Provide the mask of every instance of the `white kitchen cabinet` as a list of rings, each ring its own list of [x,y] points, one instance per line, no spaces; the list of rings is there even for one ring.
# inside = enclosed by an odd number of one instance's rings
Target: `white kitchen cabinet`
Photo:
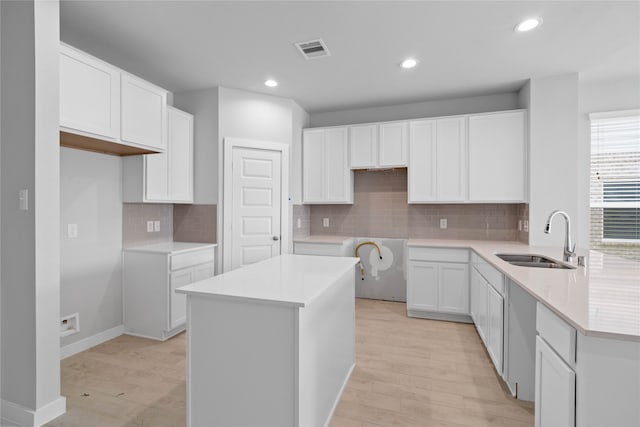
[[[468,251],[461,249],[450,249],[415,247],[410,247],[408,252],[407,303],[407,311],[409,316],[417,317],[438,318],[450,320],[469,321],[469,282]]]
[[[455,117],[451,118],[410,121],[409,140],[408,194],[409,203],[440,202],[460,202],[466,200],[466,117]]]
[[[193,203],[193,131],[194,123],[192,115],[172,107],[167,107],[167,131],[168,139],[166,152],[141,156],[134,156],[126,157],[123,161],[123,198],[124,202],[151,203]]]
[[[488,302],[487,283],[478,272],[475,268],[471,268],[470,276],[471,310],[471,314],[478,333],[484,343],[487,341],[488,332]]]
[[[336,128],[308,129],[303,130],[303,203],[314,203],[353,204],[353,173],[349,168],[348,159],[347,127],[334,127]]]
[[[164,340],[184,330],[186,322],[186,299],[184,295],[175,293],[174,289],[214,276],[215,244],[169,242],[158,244],[123,249],[123,277],[124,321],[125,333],[160,340]]]
[[[376,168],[378,160],[378,124],[370,125],[355,125],[349,127],[350,166],[352,169],[365,168]]]
[[[535,398],[535,427],[575,427],[576,395],[576,374],[539,335],[536,339]]]
[[[408,145],[408,122],[390,122],[379,124],[379,153],[378,166],[382,168],[399,167],[407,167]]]
[[[526,166],[526,158],[525,115],[524,111],[513,111],[507,112],[475,115],[469,116],[469,202],[520,202],[525,200]]]
[[[118,140],[120,135],[120,70],[108,64],[62,43],[60,50],[60,125],[63,131],[114,141]]]
[[[167,91],[139,78],[124,72],[121,77],[121,138],[124,142],[148,147],[163,151],[166,147],[166,123]]]
[[[487,323],[488,339],[486,340],[487,350],[494,364],[498,373],[502,375],[503,369],[503,359],[504,319],[504,298],[491,286],[487,286]]]

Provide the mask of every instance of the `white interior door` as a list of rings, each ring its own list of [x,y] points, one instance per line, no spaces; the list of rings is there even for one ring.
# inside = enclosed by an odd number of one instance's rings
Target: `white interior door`
[[[281,254],[281,207],[282,153],[277,151],[238,147],[233,147],[232,158],[232,201],[231,224],[231,268],[233,269],[257,262]]]

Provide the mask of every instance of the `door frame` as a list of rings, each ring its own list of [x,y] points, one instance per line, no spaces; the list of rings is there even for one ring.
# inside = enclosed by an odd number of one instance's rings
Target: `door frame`
[[[224,152],[223,171],[223,201],[222,220],[220,229],[222,233],[222,273],[231,271],[232,251],[232,235],[231,230],[233,206],[232,201],[233,184],[232,165],[234,148],[244,148],[280,152],[281,156],[281,201],[280,240],[281,254],[289,253],[289,145],[285,143],[225,137],[223,141]]]

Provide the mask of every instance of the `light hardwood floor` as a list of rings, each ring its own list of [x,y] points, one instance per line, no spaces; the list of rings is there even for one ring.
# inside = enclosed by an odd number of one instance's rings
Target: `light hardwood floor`
[[[356,343],[357,365],[335,413],[330,427],[425,426],[533,426],[533,404],[514,400],[503,387],[473,326],[465,324],[406,318],[405,304],[361,299],[356,302]],[[185,334],[162,343],[124,335],[62,361],[62,394],[67,397],[67,414],[47,425],[52,427],[119,426],[185,426]]]

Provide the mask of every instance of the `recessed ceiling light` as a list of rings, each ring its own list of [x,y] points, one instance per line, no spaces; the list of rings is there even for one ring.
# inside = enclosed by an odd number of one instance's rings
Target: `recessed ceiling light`
[[[523,21],[516,26],[515,29],[516,32],[526,32],[534,29],[543,23],[541,18],[531,18]]]
[[[417,64],[417,60],[413,58],[407,58],[400,64],[402,68],[404,68],[406,69],[415,67]]]
[[[272,79],[269,79],[264,82],[265,86],[270,87],[276,87],[278,86],[278,82]]]

